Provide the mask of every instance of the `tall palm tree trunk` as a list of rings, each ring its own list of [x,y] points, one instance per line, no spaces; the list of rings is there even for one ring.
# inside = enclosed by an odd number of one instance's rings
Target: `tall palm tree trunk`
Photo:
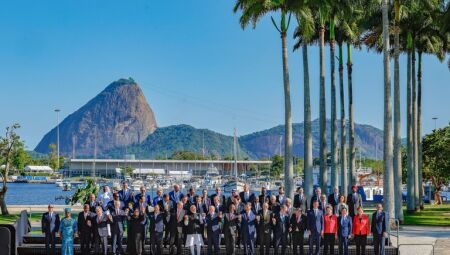
[[[285,105],[285,168],[284,174],[286,190],[286,196],[292,197],[294,193],[293,184],[293,169],[292,146],[292,126],[291,103],[290,86],[288,64],[287,41],[286,36],[286,32],[281,32],[282,50],[283,74],[284,87]]]
[[[394,201],[393,163],[392,159],[393,155],[392,118],[391,87],[390,63],[389,48],[390,50],[389,39],[389,34],[388,5],[387,0],[382,0],[382,13],[383,35],[383,55],[384,77],[384,149],[383,154],[384,166],[383,191],[384,195],[383,198],[385,210],[388,214],[388,219],[394,216]],[[390,224],[387,224],[389,229]]]
[[[320,176],[319,182],[322,189],[325,194],[327,193],[328,185],[328,177],[327,154],[327,148],[326,125],[326,109],[325,86],[325,78],[324,55],[324,41],[325,25],[321,25],[319,33],[320,41],[320,107],[320,128],[319,126],[320,132]]]
[[[340,155],[341,183],[341,187],[340,191],[346,198],[348,194],[348,174],[347,167],[346,144],[347,143],[346,136],[346,130],[345,107],[344,83],[343,70],[343,47],[342,42],[338,43],[339,51],[339,67],[340,103],[340,129],[341,133],[340,144]]]
[[[417,161],[418,157],[417,142],[417,102],[416,79],[416,69],[415,65],[416,61],[416,56],[415,50],[414,39],[413,37],[412,58],[412,69],[411,73],[412,85],[412,138],[413,144],[412,148],[413,156],[412,155],[414,174],[414,183],[415,211],[420,211],[419,191],[418,170],[418,165]]]
[[[349,123],[349,171],[348,176],[349,184],[347,188],[350,193],[351,186],[356,184],[356,159],[355,136],[354,116],[353,107],[353,98],[352,75],[352,47],[350,43],[347,43],[347,67],[348,89],[348,95],[349,101],[348,105]]]
[[[423,195],[424,193],[423,188],[422,159],[423,155],[422,150],[422,53],[420,50],[418,53],[418,66],[417,81],[418,85],[417,92],[417,128],[418,150],[418,168],[419,194],[419,202],[421,211],[424,207],[423,200]]]
[[[304,188],[305,193],[308,197],[312,196],[313,192],[313,175],[312,141],[311,118],[310,88],[309,79],[308,53],[307,44],[303,44],[302,48],[303,62],[304,84],[304,171],[305,175],[304,179],[305,183]]]
[[[395,23],[394,56],[394,137],[393,160],[394,182],[396,184],[402,183],[402,169],[401,146],[401,115],[400,94],[399,51],[399,29],[400,29],[398,25],[399,21],[399,16],[400,0],[395,0]],[[401,223],[403,222],[402,197],[402,185],[395,185],[395,217]]]
[[[331,187],[334,188],[339,186],[338,179],[338,146],[337,129],[337,125],[336,121],[337,117],[336,108],[336,94],[335,71],[335,50],[334,27],[334,18],[330,18],[330,58],[331,80],[331,135],[332,133],[331,142]]]
[[[412,54],[409,48],[407,59],[407,100],[406,98],[407,104],[407,212],[414,212],[415,208],[414,183],[414,174],[412,156],[413,152],[412,131],[412,111],[411,88],[411,70]]]

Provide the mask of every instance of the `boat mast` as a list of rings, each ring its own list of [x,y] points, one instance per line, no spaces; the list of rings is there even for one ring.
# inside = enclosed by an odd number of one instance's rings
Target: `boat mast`
[[[234,128],[234,142],[233,149],[234,165],[234,174],[237,179],[238,176],[237,159],[237,141],[236,128]]]

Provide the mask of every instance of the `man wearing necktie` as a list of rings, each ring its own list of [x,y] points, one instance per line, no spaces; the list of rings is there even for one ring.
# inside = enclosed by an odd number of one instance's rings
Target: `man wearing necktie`
[[[254,194],[250,192],[249,187],[248,183],[244,184],[243,191],[239,193],[242,202],[244,203],[248,203],[248,202],[252,203],[254,199]]]
[[[88,204],[90,208],[90,211],[93,213],[95,213],[95,208],[100,204],[96,201],[96,197],[95,194],[91,193],[90,195],[89,193],[89,197],[87,202],[84,203],[87,204]]]
[[[312,255],[319,255],[320,253],[320,249],[321,237],[323,233],[324,225],[323,214],[321,210],[319,208],[319,201],[317,200],[313,200],[312,207],[312,209],[308,212],[307,219],[308,223],[309,245],[309,254]],[[315,245],[315,250],[314,248]]]
[[[118,192],[120,201],[127,207],[129,203],[130,201],[131,203],[133,199],[131,197],[131,191],[128,187],[128,182],[124,181],[123,183],[122,181],[122,185],[123,189]]]
[[[300,250],[300,255],[304,255],[304,234],[307,228],[307,220],[306,215],[303,214],[301,208],[297,208],[295,212],[296,213],[292,215],[290,219],[290,229],[289,229],[292,235],[293,251],[293,255],[298,255],[298,251],[297,250],[299,246]]]
[[[361,195],[357,192],[358,187],[355,185],[353,185],[352,188],[352,193],[350,194],[348,194],[347,201],[348,207],[348,211],[349,215],[353,218],[357,213],[357,210],[358,208],[363,206],[362,203],[362,199]]]
[[[208,252],[208,255],[213,255],[211,254],[219,255],[220,227],[219,223],[222,222],[222,213],[217,214],[215,211],[215,208],[212,204],[209,208],[209,212],[205,219],[206,226],[207,230]],[[213,251],[213,247],[214,249],[214,254]]]
[[[79,213],[77,222],[78,226],[78,234],[80,241],[80,246],[82,254],[82,255],[86,255],[90,254],[90,248],[89,246],[91,242],[92,238],[92,217],[95,215],[89,211],[90,208],[88,204],[83,205],[83,211]]]
[[[165,212],[161,212],[159,205],[155,205],[154,210],[153,212],[147,212],[147,214],[149,218],[149,230],[151,234],[150,236],[151,238],[151,246],[152,254],[162,254],[162,252],[161,248],[163,240],[164,224]]]
[[[107,255],[108,243],[108,222],[112,222],[112,216],[109,214],[110,215],[105,214],[100,206],[97,206],[95,210],[96,214],[94,220],[94,231],[95,253],[98,254],[104,253],[102,254]],[[108,210],[107,213],[109,213],[110,212]]]
[[[228,255],[234,255],[235,253],[235,247],[237,231],[238,217],[236,213],[236,209],[235,204],[231,203],[228,208],[228,212],[225,215],[224,219],[223,232],[225,241],[226,253]]]
[[[334,187],[333,189],[333,193],[328,196],[328,204],[332,205],[333,206],[333,210],[335,213],[336,209],[337,204],[338,206],[339,200],[339,189],[338,187]]]
[[[153,207],[161,201],[163,200],[162,191],[162,189],[158,189],[156,192],[156,196],[153,199],[152,203]]]
[[[284,205],[285,201],[286,198],[284,193],[285,193],[284,187],[282,186],[280,187],[279,188],[279,189],[277,197],[277,201],[280,205]]]
[[[298,193],[294,196],[294,200],[293,204],[294,208],[300,208],[302,209],[302,213],[305,214],[307,213],[308,206],[307,205],[307,199],[305,195],[304,194],[304,190],[302,187],[298,187],[297,192]]]
[[[115,201],[114,204],[114,209],[111,213],[112,217],[112,246],[113,254],[123,254],[122,243],[124,230],[123,223],[127,215],[125,213],[120,207],[120,201]]]
[[[251,207],[251,203],[249,202],[245,204],[245,208],[243,213],[242,213],[240,217],[241,221],[241,230],[242,242],[244,246],[244,254],[247,255],[253,255],[254,253],[254,247],[256,236],[256,227],[258,223],[259,216],[257,216],[252,212]]]
[[[310,205],[310,209],[314,208],[313,207],[313,203],[314,201],[318,201],[319,203],[319,209],[323,209],[320,206],[320,198],[322,194],[321,192],[321,188],[319,187],[318,186],[315,190],[315,194],[311,197]]]
[[[260,255],[269,254],[270,247],[272,242],[271,243],[272,225],[272,213],[269,209],[269,203],[265,202],[262,207],[263,207],[259,214],[260,216],[260,220],[258,226],[258,231],[260,250]]]
[[[176,207],[173,211],[173,212],[168,215],[168,225],[170,229],[170,243],[169,254],[174,254],[174,250],[176,247],[177,253],[175,254],[179,255],[181,254],[182,242],[183,238],[182,233],[183,235],[182,229],[183,231],[183,219],[185,214],[185,210],[183,208],[184,206],[182,202],[178,202],[180,203],[177,203]]]
[[[385,240],[388,236],[386,230],[386,218],[385,213],[381,204],[379,202],[376,206],[377,210],[378,211],[374,212],[372,216],[371,231],[373,235],[373,239],[374,249],[376,255],[384,255]]]
[[[342,215],[338,217],[338,229],[339,249],[339,254],[344,255],[348,255],[348,241],[350,237],[351,239],[352,229],[352,221],[351,217],[348,216],[347,208],[343,208],[341,212]]]
[[[288,238],[289,228],[290,226],[289,217],[287,213],[287,208],[284,204],[280,208],[280,212],[276,214],[274,218],[272,218],[272,221],[274,229],[274,237],[275,241],[274,250],[274,254],[277,255],[278,253],[279,246],[281,245],[281,254],[285,254]]]
[[[321,209],[324,216],[326,213],[328,204],[327,202],[327,198],[325,194],[323,194],[322,196],[321,194],[319,205],[319,209]]]
[[[54,212],[54,206],[50,204],[49,206],[48,204],[48,212],[47,212],[42,215],[41,224],[41,229],[43,234],[44,232],[45,236],[45,242],[46,254],[51,254],[55,255],[56,253],[56,234],[59,230],[60,219],[58,214]],[[51,245],[51,250],[50,248]]]
[[[174,184],[176,185],[173,185],[173,190],[169,192],[169,197],[173,204],[176,204],[182,200],[180,199],[184,196],[180,190],[180,186],[178,184]]]

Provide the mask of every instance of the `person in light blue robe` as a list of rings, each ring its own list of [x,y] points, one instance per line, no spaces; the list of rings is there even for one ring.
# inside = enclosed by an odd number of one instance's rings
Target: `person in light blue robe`
[[[74,241],[75,233],[77,233],[78,229],[76,220],[71,218],[71,212],[70,208],[66,208],[64,211],[65,213],[65,217],[61,220],[60,224],[59,229],[61,240],[61,255],[74,255]]]

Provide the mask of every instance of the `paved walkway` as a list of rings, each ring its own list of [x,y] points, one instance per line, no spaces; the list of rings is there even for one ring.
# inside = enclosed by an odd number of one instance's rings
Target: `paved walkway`
[[[438,227],[416,226],[402,226],[399,233],[400,235],[399,243],[400,249],[400,254],[417,255],[427,255],[432,254],[432,248],[431,244],[435,246],[435,255],[450,255],[450,227]],[[397,240],[394,236],[391,240],[394,246],[397,246]]]

